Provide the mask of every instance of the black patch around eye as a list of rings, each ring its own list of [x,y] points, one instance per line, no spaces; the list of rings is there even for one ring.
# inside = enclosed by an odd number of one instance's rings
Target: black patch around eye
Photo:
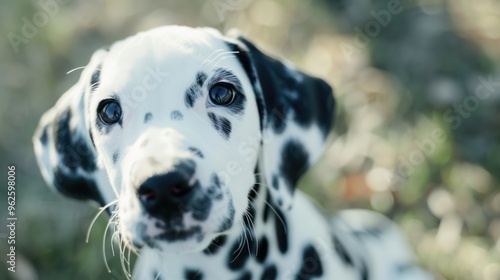
[[[275,208],[276,213],[272,212],[275,214],[274,218],[276,237],[278,244],[279,251],[283,254],[287,253],[288,247],[288,242],[287,225],[287,221],[283,214],[279,208]]]
[[[61,159],[62,164],[73,172],[79,167],[88,172],[92,172],[96,169],[95,156],[93,152],[82,137],[84,136],[75,134],[75,131],[70,130],[70,122],[72,114],[71,110],[67,109],[60,114],[57,118],[54,129],[54,139],[57,151]]]
[[[91,77],[90,85],[91,87],[91,92],[95,91],[98,87],[100,82],[101,66],[102,65],[98,65],[94,72],[93,73]]]
[[[180,111],[176,110],[175,110],[171,112],[170,116],[172,120],[181,120],[183,119],[183,115]]]
[[[184,276],[185,280],[202,280],[203,278],[203,273],[199,271],[193,270],[186,270],[184,274]]]
[[[245,106],[246,102],[246,97],[243,93],[243,88],[241,83],[237,77],[230,71],[222,68],[218,68],[215,72],[213,76],[208,84],[209,88],[213,87],[218,83],[222,81],[225,83],[230,84],[234,89],[234,97],[231,103],[225,107],[229,110],[234,114],[240,115],[244,113]]]
[[[119,157],[119,152],[117,151],[116,150],[113,154],[112,159],[114,164],[116,164],[117,161]]]
[[[307,169],[309,165],[309,157],[307,152],[302,144],[299,141],[291,139],[284,146],[282,152],[282,156],[280,168],[280,171],[288,186],[291,193],[293,193],[297,182],[301,176]]]
[[[297,274],[296,279],[304,280],[309,279],[312,277],[319,277],[323,275],[323,270],[321,260],[317,251],[312,245],[308,245],[303,251],[302,260],[302,264],[300,269]]]
[[[214,255],[223,247],[227,240],[227,236],[226,238],[225,234],[214,239],[211,243],[207,248],[203,250],[203,253],[207,255]]]
[[[332,240],[335,250],[344,263],[345,264],[351,266],[355,265],[354,264],[351,256],[344,246],[336,236],[334,236],[333,235]]]
[[[149,122],[152,118],[152,114],[153,113],[149,112],[145,114],[144,119],[144,123],[145,123]]]
[[[261,280],[275,280],[277,277],[277,269],[275,265],[271,264],[272,265],[269,265],[265,268],[263,273],[261,277]]]
[[[219,117],[213,113],[208,113],[208,115],[212,123],[212,126],[218,131],[219,131],[222,136],[227,140],[229,139],[232,128],[231,123],[229,120],[223,117]]]

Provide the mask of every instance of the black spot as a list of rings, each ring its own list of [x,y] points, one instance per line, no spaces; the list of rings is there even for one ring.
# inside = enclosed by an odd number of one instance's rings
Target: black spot
[[[261,277],[261,280],[275,280],[277,277],[277,270],[276,266],[271,264],[272,265],[269,265],[265,268]]]
[[[75,131],[71,130],[70,126],[70,122],[72,115],[71,110],[67,109],[58,116],[54,126],[54,136],[56,149],[61,159],[62,164],[73,172],[75,172],[77,168],[81,168],[87,172],[91,172],[95,170],[96,166],[94,153],[84,140],[81,135],[77,135]]]
[[[365,262],[362,262],[362,263],[360,271],[361,280],[369,280],[369,277],[368,270],[367,266]]]
[[[152,114],[153,113],[149,112],[145,114],[144,119],[144,123],[145,123],[149,122],[152,118]]]
[[[219,178],[219,176],[214,173],[213,173],[211,177],[211,184],[206,190],[207,196],[208,196],[212,199],[217,200],[221,200],[223,197],[223,195],[221,187],[221,182]]]
[[[280,171],[291,193],[293,193],[297,182],[303,173],[307,170],[308,166],[309,157],[307,152],[302,144],[299,141],[291,139],[284,146],[282,152],[282,158],[280,167]]]
[[[41,144],[45,146],[47,143],[48,139],[48,135],[47,130],[48,130],[48,126],[44,126],[42,130],[42,131],[41,135],[39,139],[41,143]]]
[[[316,250],[312,245],[308,245],[303,252],[302,259],[302,263],[301,267],[296,276],[296,280],[302,280],[311,279],[311,277],[318,277],[322,276],[323,272],[322,264],[319,256]]]
[[[243,272],[239,278],[236,279],[238,280],[251,280],[252,278],[252,276],[251,272],[247,271],[246,271],[244,272]]]
[[[231,122],[227,119],[223,117],[219,117],[213,113],[209,112],[208,115],[212,123],[212,125],[215,129],[221,133],[223,137],[227,140],[229,139],[232,128],[231,126]]]
[[[201,158],[204,158],[204,156],[202,152],[198,149],[194,147],[190,147],[187,149],[197,156]]]
[[[91,87],[91,91],[95,91],[98,87],[100,82],[101,66],[102,65],[98,65],[94,72],[93,73],[91,77],[90,85]]]
[[[229,204],[228,209],[228,217],[225,219],[223,221],[219,227],[218,232],[223,232],[227,230],[232,226],[234,222],[235,213],[234,204],[233,206],[232,200]]]
[[[175,110],[171,112],[170,116],[172,120],[181,120],[183,119],[183,115],[180,111],[176,110]]]
[[[269,249],[268,238],[267,240],[266,236],[262,236],[259,241],[258,244],[258,248],[256,256],[256,260],[260,263],[262,263],[266,260],[268,253]]]
[[[202,72],[198,72],[196,76],[196,82],[198,86],[202,87],[203,85],[203,84],[207,78],[207,74],[206,74]]]
[[[198,72],[195,79],[195,82],[186,90],[185,95],[185,104],[188,108],[192,108],[197,98],[202,96],[202,86],[207,77],[206,73]]]
[[[113,154],[112,159],[114,164],[116,164],[117,161],[119,157],[119,152],[117,151],[116,150]]]
[[[254,205],[251,203],[250,203],[247,208],[246,212],[243,217],[243,222],[246,228],[250,230],[252,228],[255,223],[256,211]]]
[[[55,167],[54,174],[54,179],[52,183],[55,188],[63,194],[76,199],[87,200],[93,200],[98,202],[102,206],[106,204],[104,200],[99,192],[96,184],[94,180],[75,175],[76,174],[69,174],[62,171],[59,167]]]
[[[254,184],[254,185],[250,191],[249,192],[248,197],[250,202],[254,202],[256,197],[258,194],[260,190],[260,185],[258,184]]]
[[[281,253],[283,254],[287,252],[288,248],[287,222],[286,219],[283,214],[279,208],[275,208],[276,213],[272,212],[276,215],[274,215],[275,230],[276,234],[276,238],[278,242],[278,247]]]
[[[207,255],[214,255],[218,252],[221,247],[223,247],[227,240],[227,238],[225,235],[221,235],[223,236],[216,237],[207,248],[203,250],[203,253]]]
[[[202,280],[203,278],[203,273],[199,271],[195,270],[189,270],[189,269],[185,271],[184,276],[185,280]]]
[[[212,197],[207,194],[203,191],[199,185],[199,182],[197,182],[196,185],[193,198],[191,198],[187,205],[190,210],[191,210],[193,219],[200,221],[205,221],[208,217],[210,215],[210,211],[212,207]]]
[[[249,249],[248,251],[246,247],[246,243],[245,243],[241,246],[240,247],[241,242],[245,242],[247,242],[246,241],[243,236],[242,236],[235,242],[229,251],[228,260],[228,267],[232,270],[240,270],[244,266],[246,262],[249,258]]]
[[[196,92],[197,88],[195,87],[190,87],[186,90],[185,97],[185,103],[188,108],[192,108],[194,106],[195,98],[197,94]]]
[[[278,177],[275,173],[272,177],[272,187],[277,190],[279,189],[279,184]]]
[[[351,256],[344,246],[336,236],[334,236],[333,235],[332,240],[335,250],[344,263],[345,264],[351,266],[355,265],[354,264]]]
[[[266,196],[265,201],[268,203],[264,203],[263,218],[264,223],[266,223],[268,219],[270,211],[270,206],[271,200],[267,198],[269,198],[270,197],[269,190],[266,189]]]

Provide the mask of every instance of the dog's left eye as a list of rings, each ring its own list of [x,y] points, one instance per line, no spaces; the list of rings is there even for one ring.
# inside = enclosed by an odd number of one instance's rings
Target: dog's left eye
[[[228,105],[233,102],[235,94],[233,89],[232,86],[224,83],[220,83],[215,85],[211,88],[209,92],[209,96],[211,101],[214,105]]]
[[[121,117],[122,113],[121,107],[117,101],[115,100],[105,100],[99,105],[98,109],[98,113],[97,111],[100,120],[107,124],[113,124],[119,121]]]

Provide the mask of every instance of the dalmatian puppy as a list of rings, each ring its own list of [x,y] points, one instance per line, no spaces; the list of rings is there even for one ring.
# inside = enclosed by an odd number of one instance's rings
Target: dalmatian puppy
[[[329,218],[323,217],[309,198],[296,188],[298,179],[319,159],[332,126],[335,103],[330,86],[322,80],[303,73],[289,64],[266,55],[249,41],[234,31],[226,36],[213,29],[166,26],[144,32],[115,43],[110,48],[96,51],[82,73],[78,82],[63,95],[53,108],[44,114],[34,137],[35,151],[41,171],[47,183],[71,198],[95,201],[109,212],[123,243],[139,255],[132,275],[133,279],[381,279],[429,279],[426,273],[416,266],[410,249],[394,225],[382,216],[366,211],[346,211]]]

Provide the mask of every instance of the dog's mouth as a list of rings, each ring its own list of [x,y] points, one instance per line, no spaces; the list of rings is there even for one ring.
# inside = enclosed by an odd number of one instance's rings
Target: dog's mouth
[[[194,226],[186,229],[165,229],[164,231],[154,235],[145,234],[133,240],[132,245],[137,248],[140,249],[146,246],[153,249],[158,249],[162,252],[162,243],[171,243],[178,242],[176,243],[190,242],[199,243],[203,241],[205,234],[204,235],[200,226]]]
[[[211,187],[206,188],[196,187],[197,190],[190,193],[193,197],[188,201],[154,215],[142,207],[138,197],[131,197],[128,204],[119,206],[120,233],[123,240],[124,238],[127,244],[135,249],[149,248],[163,252],[181,252],[200,251],[206,248],[215,237],[226,232],[233,227],[235,216],[235,211],[231,197],[228,190],[220,192]]]

